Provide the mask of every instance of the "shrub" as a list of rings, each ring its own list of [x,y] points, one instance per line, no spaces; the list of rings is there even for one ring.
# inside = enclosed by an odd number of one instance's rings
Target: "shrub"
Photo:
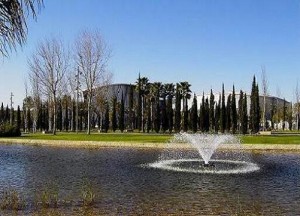
[[[11,189],[4,191],[4,192],[1,198],[0,199],[0,208],[3,210],[19,210],[24,209],[25,205],[25,203],[24,201],[15,189]]]
[[[19,128],[16,126],[15,125],[13,126],[7,123],[5,123],[0,125],[0,137],[14,137],[21,136],[21,132]]]

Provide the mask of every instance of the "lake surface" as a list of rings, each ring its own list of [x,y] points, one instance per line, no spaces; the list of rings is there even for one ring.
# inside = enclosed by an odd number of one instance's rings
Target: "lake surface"
[[[74,199],[73,204],[59,207],[62,212],[73,212],[85,181],[90,183],[96,194],[96,203],[92,214],[151,215],[182,214],[187,215],[228,215],[237,214],[247,215],[251,214],[260,215],[300,215],[300,153],[278,153],[264,152],[257,154],[252,154],[253,161],[259,165],[260,171],[246,174],[223,175],[188,173],[183,173],[143,167],[140,165],[155,162],[159,157],[161,150],[137,149],[125,148],[79,149],[14,145],[2,145],[0,149],[0,194],[9,188],[13,188],[23,195],[27,204],[24,214],[34,212],[33,204],[38,192],[47,187],[55,187],[59,192],[59,198],[63,200]]]

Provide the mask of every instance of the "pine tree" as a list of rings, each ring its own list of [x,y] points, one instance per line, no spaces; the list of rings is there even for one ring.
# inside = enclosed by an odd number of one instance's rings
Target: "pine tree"
[[[237,111],[236,104],[235,89],[234,85],[233,84],[233,89],[231,101],[231,113],[232,129],[232,133],[235,134],[237,129]]]
[[[211,88],[210,96],[209,111],[209,117],[210,127],[210,131],[213,131],[215,127],[215,98],[212,90]]]
[[[119,128],[121,132],[123,132],[125,128],[124,119],[125,113],[124,102],[124,98],[122,93],[121,103],[120,106],[119,121]]]
[[[115,132],[117,128],[117,113],[116,115],[117,110],[116,112],[117,106],[116,108],[117,104],[117,98],[114,96],[112,100],[112,119],[111,117],[112,123],[112,128],[113,132]]]
[[[225,99],[225,95],[224,84],[222,84],[222,89],[221,104],[220,120],[220,127],[221,133],[224,133],[225,132],[226,122],[226,114]]]

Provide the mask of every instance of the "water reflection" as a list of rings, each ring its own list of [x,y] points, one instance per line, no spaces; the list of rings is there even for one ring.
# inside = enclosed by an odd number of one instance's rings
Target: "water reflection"
[[[206,215],[210,214],[225,215],[239,214],[288,215],[296,215],[300,213],[300,192],[299,188],[300,170],[300,155],[288,153],[263,153],[253,155],[253,159],[261,168],[260,172],[238,175],[207,175],[203,174],[170,172],[162,170],[141,168],[140,164],[150,163],[156,161],[160,154],[160,150],[124,149],[115,149],[105,148],[96,150],[60,148],[33,147],[18,145],[0,146],[0,163],[1,167],[0,178],[0,193],[3,193],[4,189],[12,187],[22,193],[29,204],[25,211],[34,214],[43,211],[54,211],[59,216],[59,212],[90,215],[105,214],[142,214],[146,215],[169,214],[183,214]],[[44,210],[40,209],[35,210],[33,206],[36,193],[51,184],[58,188],[60,200],[70,200],[69,203],[60,205],[59,209]],[[96,194],[96,202],[93,208],[80,208],[79,199],[83,182],[88,179],[90,181]]]

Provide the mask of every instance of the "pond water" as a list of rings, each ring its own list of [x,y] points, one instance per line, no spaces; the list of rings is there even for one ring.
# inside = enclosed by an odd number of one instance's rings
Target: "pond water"
[[[27,204],[24,212],[29,214],[34,212],[33,204],[38,192],[50,185],[59,191],[59,199],[65,200],[72,199],[74,204],[60,206],[59,210],[66,212],[73,212],[80,195],[82,186],[86,181],[90,182],[96,195],[96,202],[92,214],[129,214],[160,215],[164,214],[217,215],[248,214],[263,215],[300,215],[300,153],[261,152],[252,155],[252,159],[260,167],[260,171],[245,174],[222,175],[176,172],[144,167],[140,164],[154,163],[159,157],[161,150],[157,149],[106,148],[96,149],[79,149],[14,145],[2,145],[0,149],[0,194],[11,187],[22,194]]]

